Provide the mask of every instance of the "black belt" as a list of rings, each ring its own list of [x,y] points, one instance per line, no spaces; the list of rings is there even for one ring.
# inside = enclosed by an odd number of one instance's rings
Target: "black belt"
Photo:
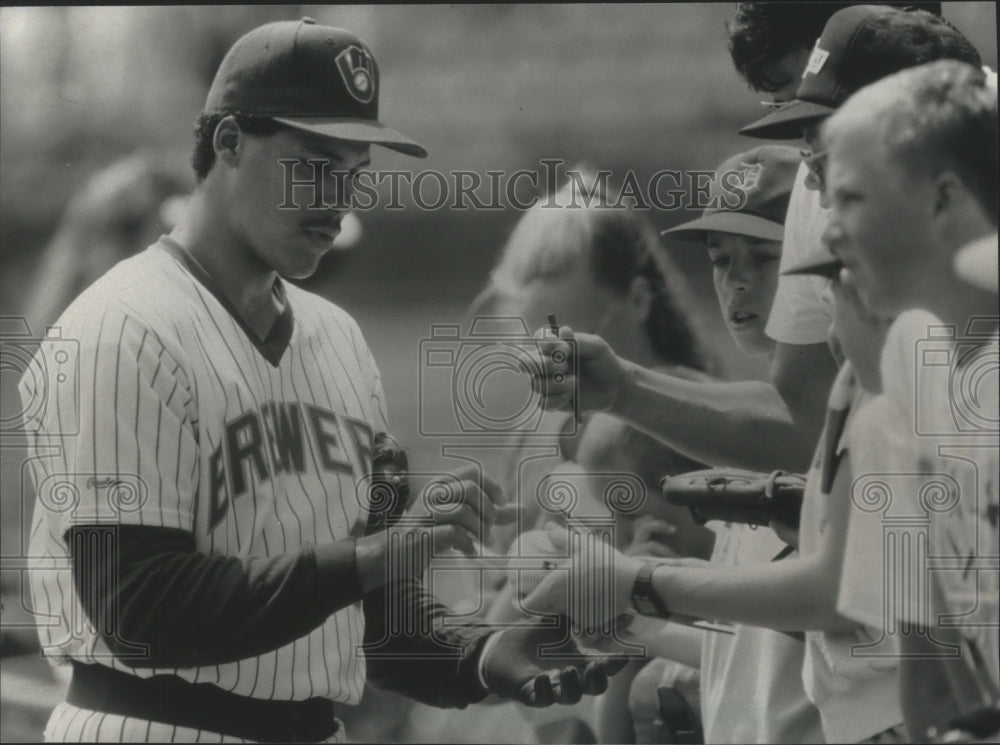
[[[302,701],[271,701],[242,696],[225,691],[212,684],[192,684],[174,675],[157,675],[150,678],[142,678],[99,664],[86,664],[73,660],[73,677],[67,695],[68,703],[81,708],[202,730],[246,739],[269,742],[313,742],[327,740],[338,730],[339,724],[335,717],[333,701],[322,698],[314,698]]]

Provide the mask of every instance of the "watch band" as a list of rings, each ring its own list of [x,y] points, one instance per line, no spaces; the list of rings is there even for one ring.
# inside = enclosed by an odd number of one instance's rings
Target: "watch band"
[[[659,562],[647,561],[638,572],[631,592],[631,602],[634,609],[642,615],[658,617],[664,619],[669,618],[671,614],[655,591],[652,584],[652,575],[655,569],[663,564]]]

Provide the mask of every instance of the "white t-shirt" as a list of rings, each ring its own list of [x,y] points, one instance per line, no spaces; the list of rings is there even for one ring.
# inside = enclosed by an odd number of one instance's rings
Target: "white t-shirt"
[[[965,660],[981,659],[973,671],[993,697],[1000,688],[998,636],[999,553],[997,527],[1000,440],[996,432],[1000,410],[997,374],[998,347],[995,318],[970,329],[953,329],[925,310],[902,313],[891,326],[882,355],[881,370],[885,392],[863,415],[871,447],[863,449],[853,489],[846,558],[837,607],[846,615],[895,631],[895,622],[901,619],[922,625],[951,625],[959,627],[966,643]],[[855,550],[873,542],[881,547],[885,561],[898,568],[887,583],[880,611],[872,612],[872,596],[853,580],[868,571]],[[941,608],[932,602],[931,582],[937,588]],[[904,541],[915,550],[903,552]]]
[[[808,700],[802,684],[802,671],[805,647],[803,643],[777,631],[743,625],[735,627],[735,634],[706,633],[702,648],[701,670],[702,680],[702,718],[706,743],[824,743],[818,710]],[[708,524],[718,534],[711,561],[725,565],[766,563],[786,547],[771,530],[740,525],[728,526],[718,522]]]
[[[829,280],[815,275],[780,276],[766,329],[767,336],[780,343],[800,345],[826,343],[833,318]],[[819,192],[807,188],[804,183],[809,169],[803,163],[798,170],[791,194],[785,222],[784,238],[779,270],[783,271],[806,260],[821,247],[821,237],[828,221],[828,212],[820,204]]]
[[[868,401],[851,419],[849,437],[854,449],[852,460],[855,481],[851,490],[851,504],[845,546],[845,557],[838,597],[838,612],[873,628],[891,629],[890,613],[900,615],[889,602],[885,590],[885,539],[883,535],[887,513],[884,482],[888,475],[904,473],[905,440],[887,396],[879,395]],[[878,546],[880,559],[874,563],[870,562],[871,546]]]
[[[805,691],[820,713],[827,742],[858,742],[904,722],[899,700],[898,645],[894,637],[886,637],[878,630],[860,625],[850,631],[836,632],[807,631],[803,680]],[[846,394],[844,403],[850,405],[836,452],[839,457],[828,494],[822,492],[823,456],[827,432],[821,438],[808,474],[801,516],[799,552],[806,557],[819,550],[823,532],[833,511],[847,509],[843,502],[851,498],[852,468],[851,459],[855,444],[851,439],[853,418],[871,397],[852,382],[854,374],[849,363],[844,363],[832,388],[831,401],[841,391]],[[856,558],[866,566],[881,566],[880,543],[873,543],[854,548],[860,555]],[[883,589],[878,574],[874,572],[863,579],[877,592]]]

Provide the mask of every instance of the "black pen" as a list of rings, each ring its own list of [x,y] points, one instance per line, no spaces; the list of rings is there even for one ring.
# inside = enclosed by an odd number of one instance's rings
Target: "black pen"
[[[551,313],[547,315],[548,328],[557,339],[559,336],[559,325],[555,315]],[[574,397],[572,404],[575,422],[580,425],[582,418],[581,413]]]
[[[559,335],[559,325],[556,318],[555,314],[547,314],[547,320],[549,329],[557,339]]]

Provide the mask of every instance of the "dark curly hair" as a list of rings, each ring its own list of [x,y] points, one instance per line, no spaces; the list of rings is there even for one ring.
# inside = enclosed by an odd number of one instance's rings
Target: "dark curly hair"
[[[837,2],[737,2],[736,14],[726,23],[730,55],[737,71],[753,90],[769,92],[775,90],[775,83],[767,77],[767,68],[784,57],[797,51],[811,49],[831,16],[844,8],[863,3]],[[916,8],[940,15],[941,2],[890,2],[881,4],[902,8]]]
[[[263,115],[242,113],[236,110],[221,110],[200,113],[196,120],[193,128],[195,141],[191,157],[191,163],[198,182],[202,181],[213,168],[216,158],[213,143],[214,133],[222,119],[228,116],[233,116],[241,130],[248,134],[260,136],[270,136],[289,127]]]

